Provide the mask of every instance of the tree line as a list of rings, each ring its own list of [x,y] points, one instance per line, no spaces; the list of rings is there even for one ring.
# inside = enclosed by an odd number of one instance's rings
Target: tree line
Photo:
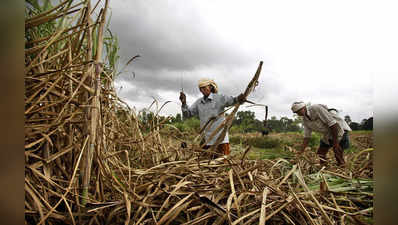
[[[291,118],[286,117],[282,117],[278,119],[276,116],[272,116],[270,119],[264,120],[260,120],[256,119],[254,112],[250,111],[238,111],[233,121],[230,131],[239,133],[262,132],[274,132],[278,133],[285,132],[298,132],[303,130],[302,120],[299,116],[295,115]],[[179,112],[174,116],[169,116],[169,119],[164,123],[175,125],[180,131],[199,130],[200,123],[198,119],[194,117],[185,120]],[[363,119],[360,123],[352,121],[349,115],[345,115],[344,119],[351,128],[353,130],[373,130],[373,116],[367,119]],[[149,123],[153,120],[154,116],[152,112],[145,112],[141,114],[140,119],[145,123]],[[163,121],[167,117],[161,116],[157,120]]]
[[[348,114],[344,117],[344,119],[353,131],[354,130],[373,130],[373,117],[371,117],[367,119],[362,119],[361,123],[353,122]]]
[[[274,116],[268,119],[265,124],[265,120],[259,120],[255,118],[255,113],[251,111],[238,111],[233,121],[232,126],[230,130],[232,132],[246,133],[255,132],[262,132],[266,131],[271,132],[293,132],[301,130],[301,119],[298,117],[291,119],[287,117],[283,117],[278,119]],[[178,129],[186,130],[191,127],[197,129],[199,126],[199,120],[196,118],[190,118],[184,121],[180,113],[175,116],[170,118],[170,123],[175,125]]]

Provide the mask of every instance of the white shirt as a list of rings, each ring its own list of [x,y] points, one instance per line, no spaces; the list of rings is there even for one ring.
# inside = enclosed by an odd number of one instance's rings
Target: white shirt
[[[312,131],[316,131],[324,135],[322,139],[326,144],[331,144],[328,140],[333,140],[333,136],[330,127],[337,123],[338,124],[337,129],[338,133],[338,141],[340,141],[345,131],[351,131],[351,129],[348,125],[338,114],[331,111],[329,112],[326,105],[318,104],[312,105],[307,105],[307,116],[303,116],[304,133],[304,137],[310,138]]]

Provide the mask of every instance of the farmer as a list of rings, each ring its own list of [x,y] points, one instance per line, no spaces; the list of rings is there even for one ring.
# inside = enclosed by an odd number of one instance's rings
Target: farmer
[[[327,166],[326,155],[330,148],[333,148],[334,154],[338,165],[344,167],[345,162],[343,154],[343,150],[349,148],[349,141],[348,132],[351,130],[347,123],[338,115],[336,109],[328,109],[327,105],[317,104],[310,105],[303,102],[294,102],[291,107],[291,110],[303,118],[304,132],[304,140],[299,154],[303,153],[309,142],[313,130],[322,134],[323,134],[317,153],[320,158],[320,162],[321,166]]]
[[[238,102],[242,104],[245,100],[243,93],[236,97],[221,95],[223,94],[218,94],[218,88],[216,83],[211,79],[204,78],[198,81],[198,85],[199,89],[203,96],[195,101],[190,107],[187,106],[186,101],[186,95],[182,92],[180,92],[180,100],[182,104],[181,108],[182,112],[184,118],[188,118],[194,116],[198,116],[200,121],[200,126],[201,130],[204,129],[204,139],[205,143],[208,143],[202,148],[208,149],[214,144],[221,133],[222,129],[218,132],[210,139],[210,137],[214,130],[225,120],[225,116],[223,112],[225,107],[230,106]],[[230,155],[230,150],[228,132],[227,132],[224,139],[217,147],[217,151],[225,155]],[[205,129],[203,127],[206,125]]]

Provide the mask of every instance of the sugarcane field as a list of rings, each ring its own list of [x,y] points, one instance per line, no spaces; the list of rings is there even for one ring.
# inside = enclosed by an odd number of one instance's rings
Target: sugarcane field
[[[373,224],[374,179],[373,172],[374,145],[373,134],[373,117],[360,124],[351,122],[347,129],[337,128],[338,119],[331,128],[329,139],[314,131],[307,134],[306,121],[313,122],[304,112],[304,118],[300,117],[301,110],[313,107],[296,101],[288,112],[296,113],[293,119],[269,117],[275,108],[265,102],[251,102],[252,97],[266,81],[267,61],[255,60],[243,87],[225,103],[226,107],[213,115],[224,117],[222,122],[212,117],[203,125],[201,118],[185,118],[195,112],[192,108],[198,103],[199,117],[203,116],[200,100],[194,104],[190,97],[186,98],[182,86],[188,86],[188,77],[183,81],[177,80],[175,98],[161,101],[155,98],[147,103],[147,111],[139,110],[120,97],[115,82],[120,73],[117,68],[119,41],[108,25],[116,12],[110,10],[110,0],[76,1],[40,1],[26,0],[25,5],[25,109],[24,143],[25,171],[24,183],[25,199],[25,224],[88,224],[92,225],[113,224],[261,224],[331,225],[336,224]],[[205,96],[207,86],[215,101],[219,95],[213,80],[200,80],[195,93]],[[136,51],[124,65],[131,66],[146,56]],[[179,113],[177,117],[161,114],[166,107],[176,107]],[[257,107],[266,118],[255,119],[255,114],[247,110]],[[348,132],[349,146],[342,148],[342,141]],[[217,147],[228,143],[228,150],[221,150]],[[323,145],[327,152],[320,153]],[[337,118],[333,113],[327,118]],[[313,110],[325,110],[320,106]],[[195,82],[201,77],[194,77]]]

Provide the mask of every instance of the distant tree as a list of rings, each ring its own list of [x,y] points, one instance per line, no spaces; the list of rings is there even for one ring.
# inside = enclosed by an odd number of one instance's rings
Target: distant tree
[[[370,117],[368,120],[368,124],[370,125],[368,125],[370,130],[373,130],[373,117]]]
[[[360,123],[360,128],[358,129],[362,130],[365,130],[365,126],[366,126],[367,119],[365,118],[366,119],[362,119],[362,121]]]
[[[182,117],[180,113],[177,113],[175,117],[172,117],[171,122],[173,123],[177,123],[182,122]]]
[[[264,126],[265,121],[261,121],[255,118],[255,113],[251,111],[238,111],[233,122],[233,132],[241,132],[245,133],[250,132],[258,132],[262,133],[266,131],[269,132],[279,132],[300,131],[302,128],[302,119],[299,117],[295,117],[291,119],[287,117],[282,117],[278,120],[276,116],[272,116],[271,119],[267,120],[266,126]]]
[[[257,119],[255,119],[252,124],[252,131],[256,131],[261,132],[265,130],[265,128],[262,121],[261,121]]]
[[[351,122],[349,125],[352,130],[358,130],[362,127],[361,126],[359,123],[355,122]]]
[[[276,116],[272,116],[271,119],[268,120],[267,124],[269,128],[276,132],[281,132],[282,130],[282,125],[279,120],[278,120]]]
[[[286,117],[281,117],[280,121],[282,130],[280,131],[286,132],[288,129],[289,124],[291,121],[292,120]]]
[[[235,126],[235,130],[239,130],[241,132],[251,132],[256,130],[256,124],[255,113],[251,111],[241,111],[237,112],[236,116],[233,121],[233,126]]]
[[[293,117],[293,121],[292,125],[296,131],[297,127],[299,129],[297,130],[302,130],[303,128],[303,118],[297,115],[294,115]]]
[[[300,118],[297,118],[291,119],[287,117],[282,117],[278,120],[275,116],[272,116],[270,120],[267,121],[268,128],[271,129],[276,132],[282,132],[297,131],[301,130],[300,125],[302,122]]]
[[[373,130],[373,117],[371,117],[365,120],[364,118],[365,121],[363,121],[362,128],[364,130]]]
[[[300,128],[295,120],[287,118],[288,117],[282,117],[280,120],[281,125],[282,129],[281,131],[284,132],[295,131],[299,131],[300,129]]]
[[[255,113],[251,111],[238,111],[236,115],[236,124],[239,125],[244,124],[246,125],[254,122],[255,120]]]

